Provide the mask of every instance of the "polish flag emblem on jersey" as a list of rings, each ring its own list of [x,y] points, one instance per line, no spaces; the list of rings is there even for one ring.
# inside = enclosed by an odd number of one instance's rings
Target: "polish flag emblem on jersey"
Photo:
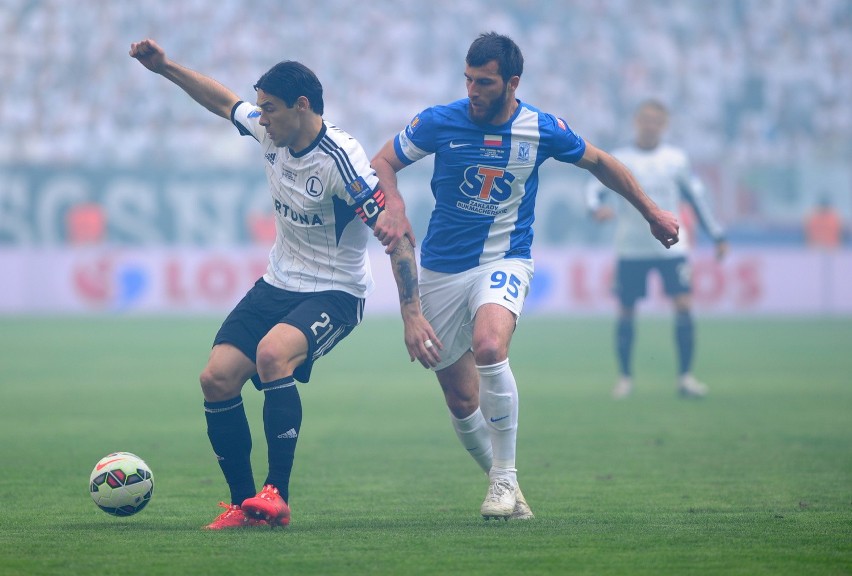
[[[502,135],[490,135],[486,134],[484,137],[484,146],[502,146]]]

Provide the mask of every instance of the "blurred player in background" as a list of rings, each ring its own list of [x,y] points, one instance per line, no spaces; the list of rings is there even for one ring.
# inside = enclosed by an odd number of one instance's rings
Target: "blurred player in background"
[[[485,518],[529,518],[533,515],[518,486],[516,464],[516,443],[518,420],[518,389],[508,361],[509,346],[534,272],[530,251],[539,165],[549,157],[584,168],[629,200],[647,222],[646,227],[666,248],[678,242],[678,225],[674,214],[657,208],[622,164],[575,134],[563,119],[541,111],[515,98],[523,68],[523,57],[517,45],[509,38],[491,32],[476,39],[467,52],[465,74],[468,97],[446,105],[433,106],[416,115],[404,130],[388,141],[372,161],[387,195],[398,196],[396,172],[431,154],[435,154],[432,188],[435,204],[421,251],[421,295],[424,313],[443,343],[442,361],[434,367],[460,441],[491,479],[480,513]],[[438,345],[428,339],[422,344],[430,349]]]
[[[275,65],[256,82],[256,104],[243,101],[220,83],[171,61],[153,40],[131,44],[130,55],[152,71],[175,83],[207,110],[232,122],[240,133],[255,138],[260,146],[276,214],[276,238],[266,272],[229,314],[216,335],[210,357],[200,377],[209,438],[230,489],[231,504],[220,503],[226,510],[205,528],[216,530],[262,524],[286,526],[290,522],[289,483],[302,417],[302,407],[296,381],[308,382],[314,361],[331,350],[361,322],[365,299],[373,286],[366,247],[371,227],[388,250],[399,291],[407,340],[420,343],[437,337],[420,312],[416,263],[404,212],[395,220],[385,206],[377,177],[359,143],[342,130],[323,120],[323,87],[313,72],[298,62],[286,61]],[[261,492],[257,494],[250,459],[252,441],[240,391],[249,378],[264,395],[263,418],[268,450],[269,471]],[[436,351],[417,349],[411,354],[426,366],[436,362]]]
[[[675,337],[678,359],[678,392],[685,397],[703,397],[707,392],[707,386],[696,380],[691,373],[695,341],[695,329],[691,311],[691,277],[688,259],[689,241],[684,227],[681,231],[681,242],[667,251],[648,238],[645,223],[627,203],[619,201],[617,205],[616,249],[617,259],[613,290],[620,303],[615,340],[620,376],[612,392],[614,398],[622,400],[633,392],[632,365],[636,302],[645,296],[647,277],[652,270],[657,270],[662,277],[665,293],[673,300],[675,312]],[[639,105],[635,114],[635,141],[632,146],[614,150],[613,155],[626,165],[636,177],[644,190],[660,208],[675,212],[683,200],[687,203],[704,229],[714,240],[717,259],[722,259],[728,249],[722,230],[707,206],[703,185],[692,172],[686,153],[661,141],[668,122],[668,111],[664,105],[652,99]],[[587,203],[595,218],[602,221],[615,217],[616,211],[605,203],[606,187],[593,179],[587,187]]]

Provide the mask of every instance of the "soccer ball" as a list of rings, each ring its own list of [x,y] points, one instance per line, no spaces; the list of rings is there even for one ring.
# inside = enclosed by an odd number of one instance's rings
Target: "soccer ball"
[[[92,499],[101,510],[116,516],[129,516],[138,513],[148,504],[153,494],[154,484],[153,474],[147,464],[140,457],[128,452],[116,452],[106,456],[97,463],[91,473],[89,489]]]

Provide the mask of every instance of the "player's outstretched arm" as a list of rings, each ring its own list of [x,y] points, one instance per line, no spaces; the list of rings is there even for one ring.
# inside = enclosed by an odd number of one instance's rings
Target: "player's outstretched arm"
[[[430,324],[422,314],[419,294],[417,265],[414,250],[407,236],[403,236],[390,256],[393,273],[397,285],[400,301],[401,313],[404,324],[404,339],[411,361],[418,360],[423,366],[427,368],[436,366],[440,360],[440,352],[442,345]]]
[[[213,79],[185,67],[167,58],[165,52],[154,40],[146,39],[139,42],[132,43],[129,54],[148,69],[168,79],[180,87],[197,102],[213,113],[226,119],[230,119],[230,114],[233,107],[240,99],[232,91]]]
[[[374,234],[386,249],[386,254],[392,254],[403,237],[407,237],[412,246],[416,246],[416,242],[412,227],[405,213],[405,206],[404,201],[398,189],[398,184],[396,173],[404,167],[395,154],[392,140],[389,140],[371,162],[372,167],[376,172],[380,182],[379,186],[385,195],[385,209],[378,219],[374,228]]]
[[[603,185],[613,190],[622,196],[634,206],[649,223],[652,235],[668,248],[678,242],[679,228],[677,218],[673,213],[660,209],[644,192],[638,182],[629,170],[620,162],[612,156],[587,142],[585,154],[576,164],[592,173]]]

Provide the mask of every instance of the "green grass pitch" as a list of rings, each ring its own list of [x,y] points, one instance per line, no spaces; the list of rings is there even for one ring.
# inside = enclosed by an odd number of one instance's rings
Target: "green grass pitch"
[[[311,384],[301,385],[304,419],[291,488],[292,526],[283,530],[256,529],[214,533],[199,530],[217,514],[228,493],[207,440],[198,381],[219,318],[3,318],[0,329],[0,574],[382,574],[405,575],[430,574],[734,574],[751,575],[852,574],[852,319],[698,319],[697,375],[711,386],[711,396],[701,401],[684,401],[675,396],[671,322],[667,318],[641,319],[637,328],[635,396],[618,404],[607,396],[615,378],[610,319],[523,318],[515,337],[510,361],[520,387],[519,478],[537,518],[529,522],[485,522],[477,515],[487,481],[456,441],[434,375],[407,361],[399,319],[372,317],[316,366]],[[88,473],[100,457],[115,450],[137,452],[153,469],[157,486],[151,504],[134,518],[114,518],[98,510],[87,494]],[[243,391],[254,435],[254,464],[258,482],[265,476],[265,448],[260,417],[262,398],[250,385]]]

